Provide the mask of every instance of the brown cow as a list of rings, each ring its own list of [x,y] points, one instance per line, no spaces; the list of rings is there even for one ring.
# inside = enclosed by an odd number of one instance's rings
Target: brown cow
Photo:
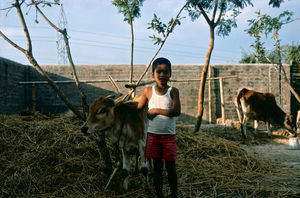
[[[240,123],[241,123],[241,131],[243,136],[247,139],[246,129],[246,125],[249,118],[255,121],[255,129],[254,133],[256,133],[256,129],[259,121],[264,121],[266,124],[268,132],[268,136],[271,137],[270,124],[275,125],[286,128],[293,136],[297,135],[295,131],[296,127],[295,119],[290,115],[286,114],[276,103],[274,95],[270,93],[262,93],[244,88],[239,91],[238,95],[237,95],[235,103]]]
[[[145,128],[147,123],[146,112],[145,110],[137,111],[130,107],[132,105],[137,105],[137,102],[133,101],[124,102],[120,101],[115,101],[108,97],[100,97],[93,102],[90,107],[89,114],[86,122],[81,129],[83,133],[90,134],[95,132],[100,133],[104,133],[106,137],[108,137],[114,145],[118,145],[119,150],[121,151],[122,159],[123,170],[126,176],[123,183],[123,188],[126,192],[128,189],[128,174],[130,170],[130,155],[134,154],[138,151],[141,161],[141,171],[146,177],[147,173],[147,162],[145,158]]]

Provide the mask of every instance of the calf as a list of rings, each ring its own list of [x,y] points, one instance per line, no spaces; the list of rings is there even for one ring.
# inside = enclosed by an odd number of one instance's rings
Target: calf
[[[145,159],[145,129],[147,120],[146,115],[146,109],[138,111],[131,107],[138,104],[134,101],[124,102],[118,99],[115,101],[108,97],[100,97],[93,102],[90,107],[89,114],[86,122],[81,129],[83,133],[90,134],[95,132],[100,133],[104,133],[106,137],[108,137],[114,145],[116,145],[121,152],[122,158],[122,164],[123,172],[126,175],[123,184],[123,188],[126,192],[128,189],[128,174],[130,170],[130,155],[134,154],[138,151],[141,161],[141,171],[146,177],[147,173],[147,163]]]
[[[248,119],[251,119],[255,121],[255,134],[257,129],[258,121],[264,121],[266,124],[268,132],[268,136],[271,137],[270,124],[275,125],[286,128],[294,136],[296,136],[296,125],[295,120],[292,116],[285,113],[276,103],[274,95],[270,93],[262,93],[244,88],[238,92],[235,103],[240,123],[241,123],[241,131],[243,136],[247,139],[246,126]]]

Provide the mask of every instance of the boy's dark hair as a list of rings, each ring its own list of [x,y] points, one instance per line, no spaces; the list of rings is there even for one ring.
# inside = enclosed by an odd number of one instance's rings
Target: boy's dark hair
[[[161,64],[165,64],[168,68],[170,71],[170,75],[172,72],[171,67],[171,63],[168,59],[161,57],[153,61],[152,66],[152,72],[154,73],[155,68],[157,68],[157,66]]]

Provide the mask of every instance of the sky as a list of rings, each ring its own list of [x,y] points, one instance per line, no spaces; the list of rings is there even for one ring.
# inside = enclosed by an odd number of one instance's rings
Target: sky
[[[130,64],[130,54],[131,40],[130,25],[123,21],[123,15],[119,13],[117,8],[111,4],[111,0],[61,0],[66,18],[70,45],[73,61],[75,64]],[[268,5],[269,0],[252,0],[253,6],[246,7],[238,17],[237,22],[238,27],[233,29],[227,38],[215,36],[215,44],[211,59],[211,64],[223,64],[238,63],[241,59],[243,52],[250,53],[252,50],[250,46],[255,40],[244,31],[248,28],[248,20],[256,17],[256,12],[260,9],[262,14],[267,14],[272,17],[276,17],[281,13],[286,10],[290,11],[294,13],[293,18],[300,18],[300,0],[287,0],[278,8],[273,8]],[[203,17],[193,21],[189,18],[187,11],[183,11],[181,25],[176,27],[173,33],[171,33],[157,57],[166,57],[174,64],[203,64],[208,46],[209,40],[209,27]],[[151,21],[154,13],[160,18],[162,22],[168,23],[170,19],[175,17],[180,9],[184,4],[186,0],[145,0],[141,9],[141,17],[135,19],[134,24],[135,47],[134,52],[134,64],[147,64],[151,59],[158,48],[149,37],[154,33],[152,29],[147,29],[148,25]],[[58,57],[57,46],[58,35],[56,31],[48,25],[40,15],[36,15],[34,8],[23,6],[23,10],[26,22],[31,36],[33,48],[33,54],[37,61],[41,65],[59,63]],[[15,9],[9,10],[0,10],[0,30],[9,38],[23,48],[27,47],[24,33],[19,19]],[[279,31],[281,44],[300,44],[300,19],[292,23],[284,25]],[[13,47],[0,36],[0,56],[24,64],[30,64],[23,53]],[[59,21],[60,6],[43,7],[42,9],[48,18],[57,25]],[[270,50],[274,48],[274,41],[270,36],[264,39],[265,47]],[[0,0],[0,8],[6,8],[11,4],[12,0]],[[34,23],[36,18],[40,23]]]

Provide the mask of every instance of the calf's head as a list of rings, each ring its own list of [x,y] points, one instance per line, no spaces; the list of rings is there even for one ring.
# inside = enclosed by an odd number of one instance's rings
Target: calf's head
[[[89,111],[89,114],[87,120],[83,126],[81,127],[81,131],[86,134],[90,134],[95,132],[96,131],[102,132],[111,127],[114,122],[115,117],[114,113],[115,101],[108,97],[101,97],[97,99],[91,104]]]

